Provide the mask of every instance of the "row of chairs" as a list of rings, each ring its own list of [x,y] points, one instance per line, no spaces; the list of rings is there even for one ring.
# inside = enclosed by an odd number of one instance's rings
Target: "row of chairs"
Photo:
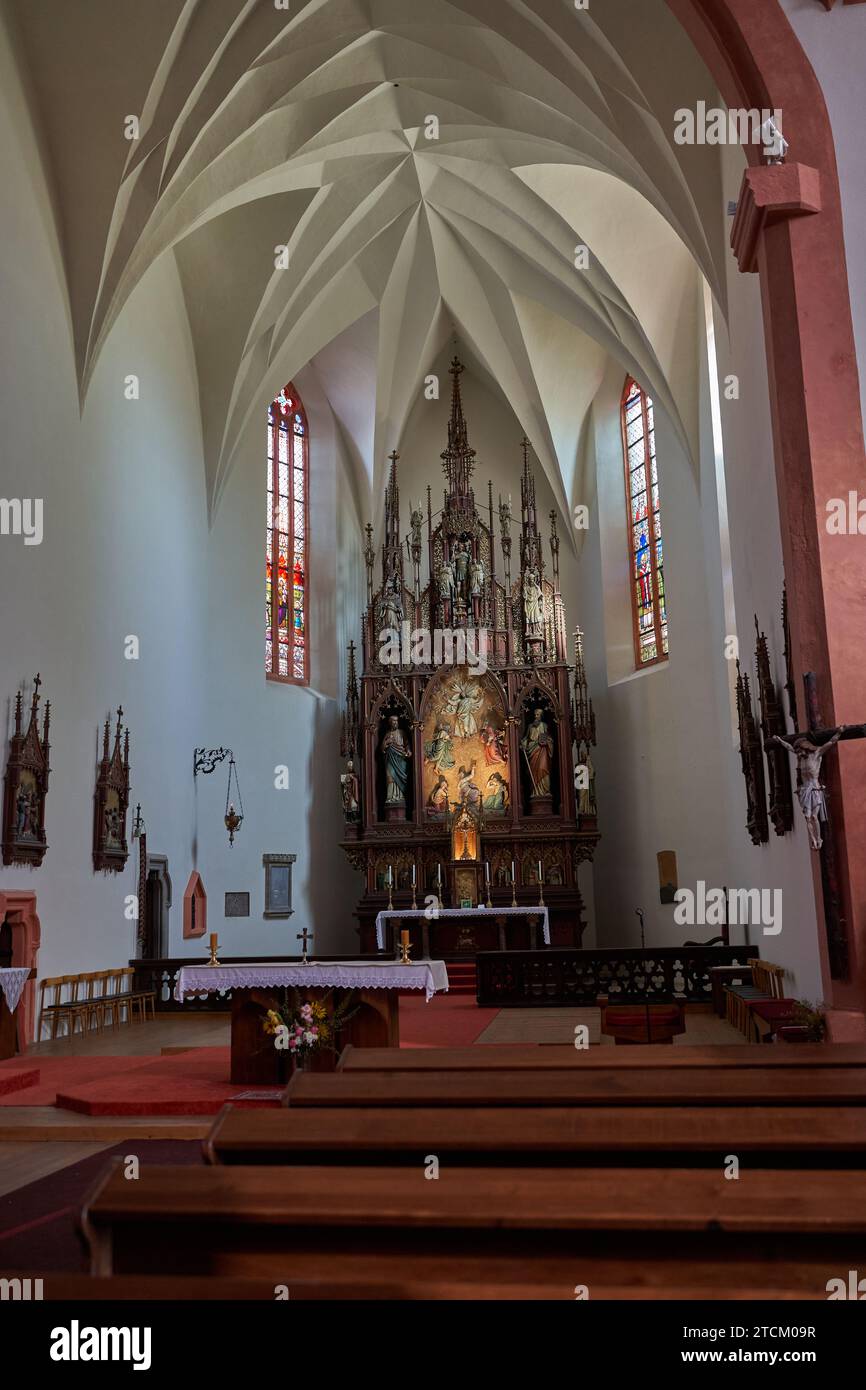
[[[60,1025],[65,1024],[67,1035],[73,1037],[80,1023],[82,1035],[87,1035],[94,1027],[100,1032],[109,1020],[113,1028],[140,1019],[143,1023],[147,1020],[149,1008],[151,1018],[155,1018],[155,991],[136,990],[134,986],[134,967],[43,978],[40,987],[40,1008],[37,1041],[42,1041],[44,1023],[49,1023],[51,1040],[56,1039]]]
[[[756,959],[751,961],[751,981],[725,986],[726,1008],[726,1020],[745,1035],[749,1041],[760,1042],[766,1031],[758,1029],[758,1014],[766,1014],[773,1022],[777,1017],[781,1022],[789,1015],[793,1001],[784,998],[784,968],[767,961]]]

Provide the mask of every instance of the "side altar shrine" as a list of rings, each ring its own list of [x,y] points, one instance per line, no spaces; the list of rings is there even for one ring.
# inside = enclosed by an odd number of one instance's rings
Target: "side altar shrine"
[[[411,508],[409,534],[402,533],[396,452],[391,457],[378,585],[371,525],[367,527],[367,605],[362,617],[360,678],[355,643],[350,643],[341,745],[345,851],[365,884],[356,912],[361,952],[393,951],[398,932],[416,956],[452,958],[488,950],[580,947],[584,925],[577,867],[592,858],[599,836],[591,751],[596,741],[594,714],[587,686],[580,629],[573,636],[573,666],[569,662],[565,609],[560,587],[556,512],[550,513],[549,567],[537,517],[535,482],[524,437],[517,564],[512,575],[513,518],[509,501],[498,500],[496,519],[490,481],[485,511],[479,510],[471,483],[475,464],[461,397],[462,364],[454,358],[447,446],[441,456],[446,480],[442,509],[435,514],[429,485],[425,518],[421,505]]]

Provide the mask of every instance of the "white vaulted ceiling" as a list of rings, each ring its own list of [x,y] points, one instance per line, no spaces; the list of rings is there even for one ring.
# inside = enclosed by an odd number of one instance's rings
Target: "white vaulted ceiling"
[[[500,384],[566,510],[577,496],[580,430],[610,354],[641,378],[668,410],[688,449],[694,444],[696,276],[702,272],[721,301],[723,254],[719,169],[706,153],[673,145],[674,108],[717,99],[709,76],[663,0],[606,0],[584,12],[562,0],[293,0],[289,13],[267,0],[6,0],[5,13],[31,102],[63,254],[82,403],[106,336],[153,261],[168,253],[176,256],[196,350],[210,506],[216,506],[241,436],[264,402],[312,360],[366,485],[380,493],[387,452],[397,444],[422,382],[455,330],[470,365]],[[122,131],[130,113],[140,117],[140,138],[130,144]],[[589,270],[574,269],[578,242],[592,253]],[[288,269],[275,269],[275,247],[289,246]],[[425,122],[438,119],[438,139],[427,139]]]

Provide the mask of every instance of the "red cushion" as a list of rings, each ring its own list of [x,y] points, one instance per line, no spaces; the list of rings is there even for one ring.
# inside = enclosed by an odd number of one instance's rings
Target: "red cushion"
[[[752,1002],[748,1002],[748,1007],[760,1017],[766,1021],[777,1021],[781,1019],[788,1019],[794,1017],[796,1001],[788,999],[766,1000]]]

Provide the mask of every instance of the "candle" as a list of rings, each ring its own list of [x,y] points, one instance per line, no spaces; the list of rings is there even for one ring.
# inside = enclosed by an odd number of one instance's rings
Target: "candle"
[[[538,861],[538,880],[540,884],[542,881],[542,861]]]
[[[441,863],[437,863],[437,884],[441,889],[442,876],[441,872],[442,868]]]
[[[212,933],[209,938],[211,950],[214,951],[217,949],[218,941],[218,933]]]
[[[403,929],[401,932],[401,941],[404,946],[408,946],[410,943],[410,933],[408,929]]]
[[[412,885],[414,889],[416,885],[416,867],[414,863],[412,866]]]
[[[515,881],[515,863],[512,859],[511,864],[511,879],[513,885]]]
[[[490,875],[489,862],[485,861],[485,880],[489,885],[490,879]]]
[[[389,876],[388,879],[389,887],[393,887],[393,866],[389,864],[388,872]]]

